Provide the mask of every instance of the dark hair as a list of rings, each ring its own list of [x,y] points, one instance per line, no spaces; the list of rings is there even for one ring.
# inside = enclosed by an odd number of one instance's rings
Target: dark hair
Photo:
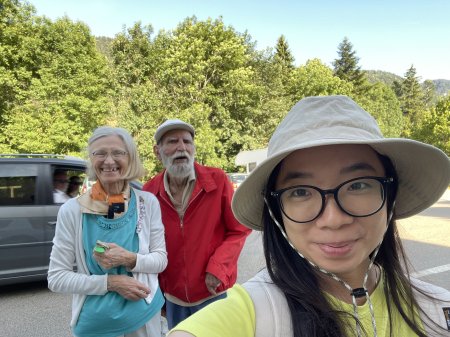
[[[71,176],[69,179],[69,183],[66,192],[67,195],[71,196],[72,193],[77,192],[79,191],[80,187],[83,183],[81,178],[78,176]]]
[[[318,286],[320,274],[292,248],[282,234],[270,216],[267,205],[264,205],[263,216],[264,229],[263,234],[264,252],[268,271],[273,281],[285,295],[290,311],[294,337],[341,337],[346,335],[347,325],[354,320],[344,320],[345,316],[353,315],[332,308],[329,302]],[[408,262],[396,227],[394,202],[396,196],[398,183],[396,171],[390,159],[384,156],[378,155],[385,169],[385,176],[394,178],[394,183],[389,186],[387,193],[387,214],[394,212],[374,263],[380,266],[384,269],[384,294],[388,308],[388,313],[391,335],[392,336],[392,323],[391,318],[392,304],[412,330],[420,337],[427,337],[422,331],[415,315],[411,315],[415,307],[422,312],[414,297],[413,289],[422,292],[409,282]],[[270,193],[275,187],[275,182],[281,167],[280,162],[272,172],[268,180],[265,193],[265,197],[274,216],[280,224],[284,227],[280,210],[275,198],[270,198]]]

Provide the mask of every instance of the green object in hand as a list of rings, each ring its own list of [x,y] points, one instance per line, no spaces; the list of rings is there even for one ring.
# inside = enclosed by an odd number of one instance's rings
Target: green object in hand
[[[95,246],[94,251],[98,253],[104,253],[106,249],[104,248],[106,247],[99,246]]]
[[[98,253],[104,253],[108,248],[109,250],[109,246],[105,243],[99,240],[96,241],[96,246],[94,247],[94,251]]]

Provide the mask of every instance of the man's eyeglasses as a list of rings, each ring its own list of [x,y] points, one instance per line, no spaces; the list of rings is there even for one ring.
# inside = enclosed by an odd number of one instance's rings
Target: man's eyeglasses
[[[393,178],[376,177],[366,176],[352,179],[344,182],[333,189],[324,190],[314,186],[306,185],[299,185],[286,188],[271,192],[270,195],[276,198],[281,209],[285,216],[291,220],[298,223],[304,223],[312,221],[319,217],[325,208],[326,194],[332,194],[339,208],[346,214],[356,217],[366,217],[377,213],[384,205],[386,198],[388,185],[394,181]]]
[[[98,151],[96,151],[92,152],[93,157],[100,160],[105,160],[110,154],[113,159],[120,159],[124,158],[127,154],[127,152],[125,151],[119,150],[115,150],[111,152],[108,152],[100,150]]]

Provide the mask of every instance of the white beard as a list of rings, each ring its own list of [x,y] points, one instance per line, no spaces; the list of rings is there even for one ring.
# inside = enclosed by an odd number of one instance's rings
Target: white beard
[[[194,156],[190,156],[187,151],[177,152],[170,156],[166,156],[160,151],[161,160],[164,166],[167,170],[170,176],[177,178],[185,178],[189,176],[193,172],[194,168]],[[189,159],[187,162],[181,163],[174,163],[175,158],[179,158],[180,156],[184,156]]]

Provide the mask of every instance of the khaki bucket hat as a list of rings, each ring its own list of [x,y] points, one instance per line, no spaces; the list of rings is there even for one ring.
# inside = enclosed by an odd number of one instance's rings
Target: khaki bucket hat
[[[264,205],[263,192],[271,173],[278,163],[295,150],[335,144],[368,144],[377,152],[390,158],[396,170],[399,179],[395,210],[395,217],[399,219],[404,218],[417,214],[435,203],[442,195],[450,183],[450,160],[446,154],[437,148],[414,140],[398,138],[384,138],[374,118],[347,96],[319,96],[304,98],[295,105],[281,122],[273,134],[269,142],[267,158],[257,166],[235,192],[232,202],[232,208],[235,216],[241,223],[250,228],[258,230],[263,229],[262,214]]]

